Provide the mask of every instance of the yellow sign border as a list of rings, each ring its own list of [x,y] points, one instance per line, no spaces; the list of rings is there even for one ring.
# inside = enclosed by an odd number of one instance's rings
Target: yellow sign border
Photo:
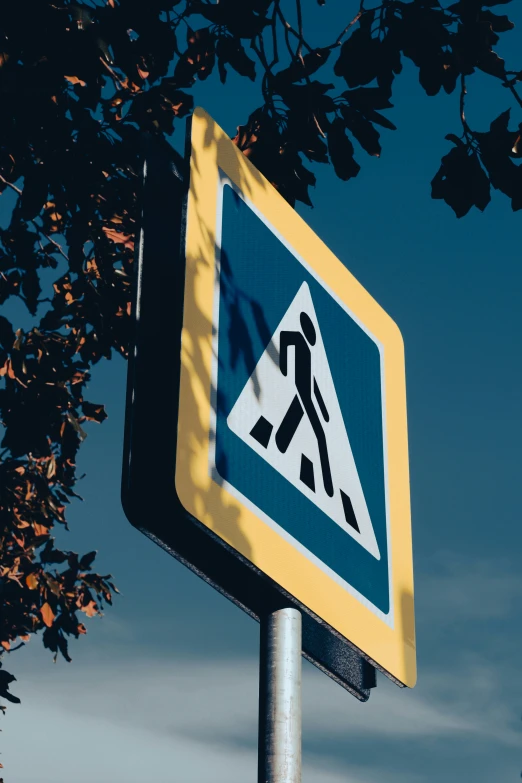
[[[358,648],[375,664],[411,688],[416,682],[416,665],[413,597],[413,581],[404,356],[403,339],[397,326],[349,271],[231,141],[227,134],[199,107],[192,118],[192,142],[186,236],[186,269],[181,356],[181,369],[175,485],[179,499],[187,511]],[[390,537],[391,585],[395,619],[392,628],[381,619],[210,477],[209,463],[212,434],[212,335],[216,264],[216,239],[220,169],[357,317],[383,346]]]

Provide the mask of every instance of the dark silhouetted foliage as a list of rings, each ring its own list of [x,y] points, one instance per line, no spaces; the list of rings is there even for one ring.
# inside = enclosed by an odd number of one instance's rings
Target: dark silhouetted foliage
[[[104,406],[83,399],[90,368],[102,358],[127,354],[141,133],[170,137],[178,120],[190,114],[194,101],[188,90],[216,70],[223,84],[231,70],[260,86],[260,106],[238,128],[234,142],[290,203],[311,203],[310,190],[316,180],[310,164],[330,162],[342,180],[357,178],[364,155],[381,156],[381,131],[396,129],[389,117],[394,83],[406,58],[418,69],[420,85],[428,95],[459,92],[458,133],[447,136],[452,145],[432,182],[432,197],[444,200],[460,218],[474,206],[484,211],[493,187],[510,197],[513,210],[522,208],[521,126],[513,127],[509,111],[502,113],[485,132],[472,130],[465,117],[465,97],[471,75],[479,71],[498,81],[507,99],[521,107],[517,89],[522,71],[510,70],[493,48],[513,25],[498,9],[510,0],[461,0],[447,7],[435,0],[389,0],[339,4],[339,35],[333,42],[313,42],[301,19],[311,5],[324,5],[326,0],[38,0],[4,0],[0,12],[0,193],[9,190],[17,200],[6,228],[0,228],[0,304],[12,296],[21,298],[36,321],[31,331],[14,330],[7,318],[0,317],[0,410],[4,431],[0,461],[0,651],[11,651],[41,629],[45,647],[69,660],[67,638],[86,633],[80,617],[98,614],[115,589],[109,578],[91,572],[95,553],[81,557],[55,548],[53,529],[65,525],[65,510],[75,492],[77,451],[85,435],[85,421],[104,421]],[[42,299],[41,271],[57,270],[51,299]],[[0,697],[17,702],[8,689],[13,677],[1,669]]]

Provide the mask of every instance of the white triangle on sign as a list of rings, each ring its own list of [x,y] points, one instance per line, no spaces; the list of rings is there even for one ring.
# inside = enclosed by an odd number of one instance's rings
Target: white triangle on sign
[[[228,427],[261,457],[376,558],[381,559],[378,546],[336,392],[309,287],[303,282],[227,418]]]

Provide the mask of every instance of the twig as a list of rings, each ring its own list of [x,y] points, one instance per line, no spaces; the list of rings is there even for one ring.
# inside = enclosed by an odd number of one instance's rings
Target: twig
[[[303,24],[302,13],[301,0],[296,0],[296,8],[298,25],[299,39],[298,48],[296,53],[298,58],[302,59],[303,33]]]
[[[172,21],[170,15],[170,10],[168,13],[168,21],[174,33],[176,33],[177,29],[181,22],[184,22],[187,28],[190,30],[190,26],[185,17],[185,11],[181,13],[175,15],[176,17],[174,21]],[[181,56],[176,40],[174,48],[175,52],[178,56]]]
[[[302,43],[306,49],[310,52],[314,51],[313,47],[310,46],[289,23],[284,16],[279,6],[277,7],[277,13],[285,29],[285,37],[287,37],[289,33],[291,34],[299,40],[302,40]],[[293,58],[295,56],[292,50],[290,49]]]
[[[47,234],[41,226],[40,226],[34,219],[30,221],[36,229],[38,233],[45,237],[48,241],[56,247],[58,252],[69,262],[69,258],[59,243]],[[39,239],[40,246],[43,252],[46,252],[43,247]]]
[[[43,236],[52,244],[56,247],[58,252],[69,262],[69,258],[61,246],[57,241],[53,239],[33,220],[32,223]]]
[[[21,196],[23,191],[16,186],[12,183],[8,181],[0,174],[0,179],[3,183],[11,188]]]
[[[279,0],[275,0],[274,9],[272,16],[271,24],[272,34],[272,40],[273,58],[269,68],[273,68],[279,61],[278,53],[277,30],[277,8],[279,5]]]
[[[315,112],[312,116],[315,124],[319,132],[323,138],[327,138],[325,133],[322,129],[317,118]]]
[[[251,47],[258,57],[265,71],[262,82],[262,90],[265,101],[267,104],[271,104],[273,109],[273,102],[271,94],[268,87],[268,78],[272,75],[271,70],[272,65],[269,65],[266,57],[262,35],[262,32],[257,37],[259,44],[257,46],[254,38],[251,43]]]
[[[522,107],[522,100],[517,91],[513,82],[506,82],[505,84],[508,88],[512,94],[517,103]]]
[[[463,126],[467,125],[465,117],[465,96],[467,92],[466,88],[465,77],[463,73],[461,76],[460,107],[460,115]]]
[[[470,129],[467,123],[465,115],[465,97],[467,93],[466,82],[464,74],[461,74],[461,85],[459,105],[460,111],[460,117],[464,132],[468,141],[472,134]]]
[[[359,12],[356,15],[343,30],[337,38],[334,44],[327,48],[334,48],[340,45],[344,36],[353,25],[356,24],[363,15],[368,10],[364,8],[364,0],[361,0]],[[378,10],[377,8],[371,10]]]
[[[99,59],[102,64],[107,70],[116,84],[119,85],[119,88],[125,90],[127,89],[126,85],[124,84],[115,72],[103,58],[102,56],[99,56]]]
[[[289,26],[288,28],[285,24],[284,31],[285,41],[286,47],[289,53],[291,58],[293,59],[294,55],[294,53],[290,43]]]

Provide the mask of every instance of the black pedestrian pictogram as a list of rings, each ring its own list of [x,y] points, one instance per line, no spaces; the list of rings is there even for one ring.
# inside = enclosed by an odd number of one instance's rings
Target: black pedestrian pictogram
[[[361,532],[359,526],[357,522],[350,497],[343,492],[343,490],[340,490],[344,513],[347,523],[351,525],[357,532]]]
[[[273,426],[264,416],[260,416],[258,420],[250,432],[250,435],[261,445],[266,448],[268,446],[273,428]]]
[[[315,492],[315,481],[313,463],[305,456],[307,455],[302,454],[301,457],[300,480],[307,486],[308,486],[311,491]]]
[[[346,401],[346,394],[339,397],[308,283],[303,282],[271,336],[270,346],[266,346],[227,417],[228,428],[270,466],[273,472],[263,473],[267,489],[273,485],[283,491],[283,485],[277,482],[276,473],[283,477],[310,502],[352,537],[375,558],[380,559],[380,553],[344,418],[353,416],[353,411],[341,407],[340,400]],[[249,451],[242,454],[247,465]]]
[[[280,452],[285,453],[305,413],[309,420],[315,435],[318,445],[324,487],[328,496],[334,496],[334,490],[325,432],[312,396],[312,388],[324,421],[329,422],[329,416],[316,379],[312,377],[312,355],[310,346],[314,346],[317,338],[315,328],[310,318],[305,312],[301,312],[300,317],[301,331],[282,331],[280,335],[280,353],[279,364],[281,373],[286,376],[288,372],[288,349],[294,346],[294,381],[297,391],[275,435],[275,441]],[[311,488],[309,482],[303,479],[303,461],[301,467],[301,480]],[[315,490],[312,465],[312,481]],[[305,475],[309,476],[309,469]]]
[[[312,321],[305,312],[300,312],[301,331],[282,330],[280,334],[280,346],[279,369],[286,378],[288,371],[288,352],[290,347],[294,346],[294,381],[297,393],[293,398],[275,434],[275,442],[279,452],[284,454],[290,445],[305,414],[307,415],[316,438],[318,445],[324,488],[329,497],[335,496],[326,437],[323,426],[312,396],[312,391],[324,421],[329,423],[330,417],[316,378],[312,374],[312,354],[310,346],[314,346],[317,340],[316,331]],[[250,431],[250,435],[267,450],[274,427],[262,414]],[[300,479],[312,492],[316,493],[314,466],[312,462],[305,454],[301,454]],[[356,532],[360,530],[350,497],[339,488],[345,520]]]

